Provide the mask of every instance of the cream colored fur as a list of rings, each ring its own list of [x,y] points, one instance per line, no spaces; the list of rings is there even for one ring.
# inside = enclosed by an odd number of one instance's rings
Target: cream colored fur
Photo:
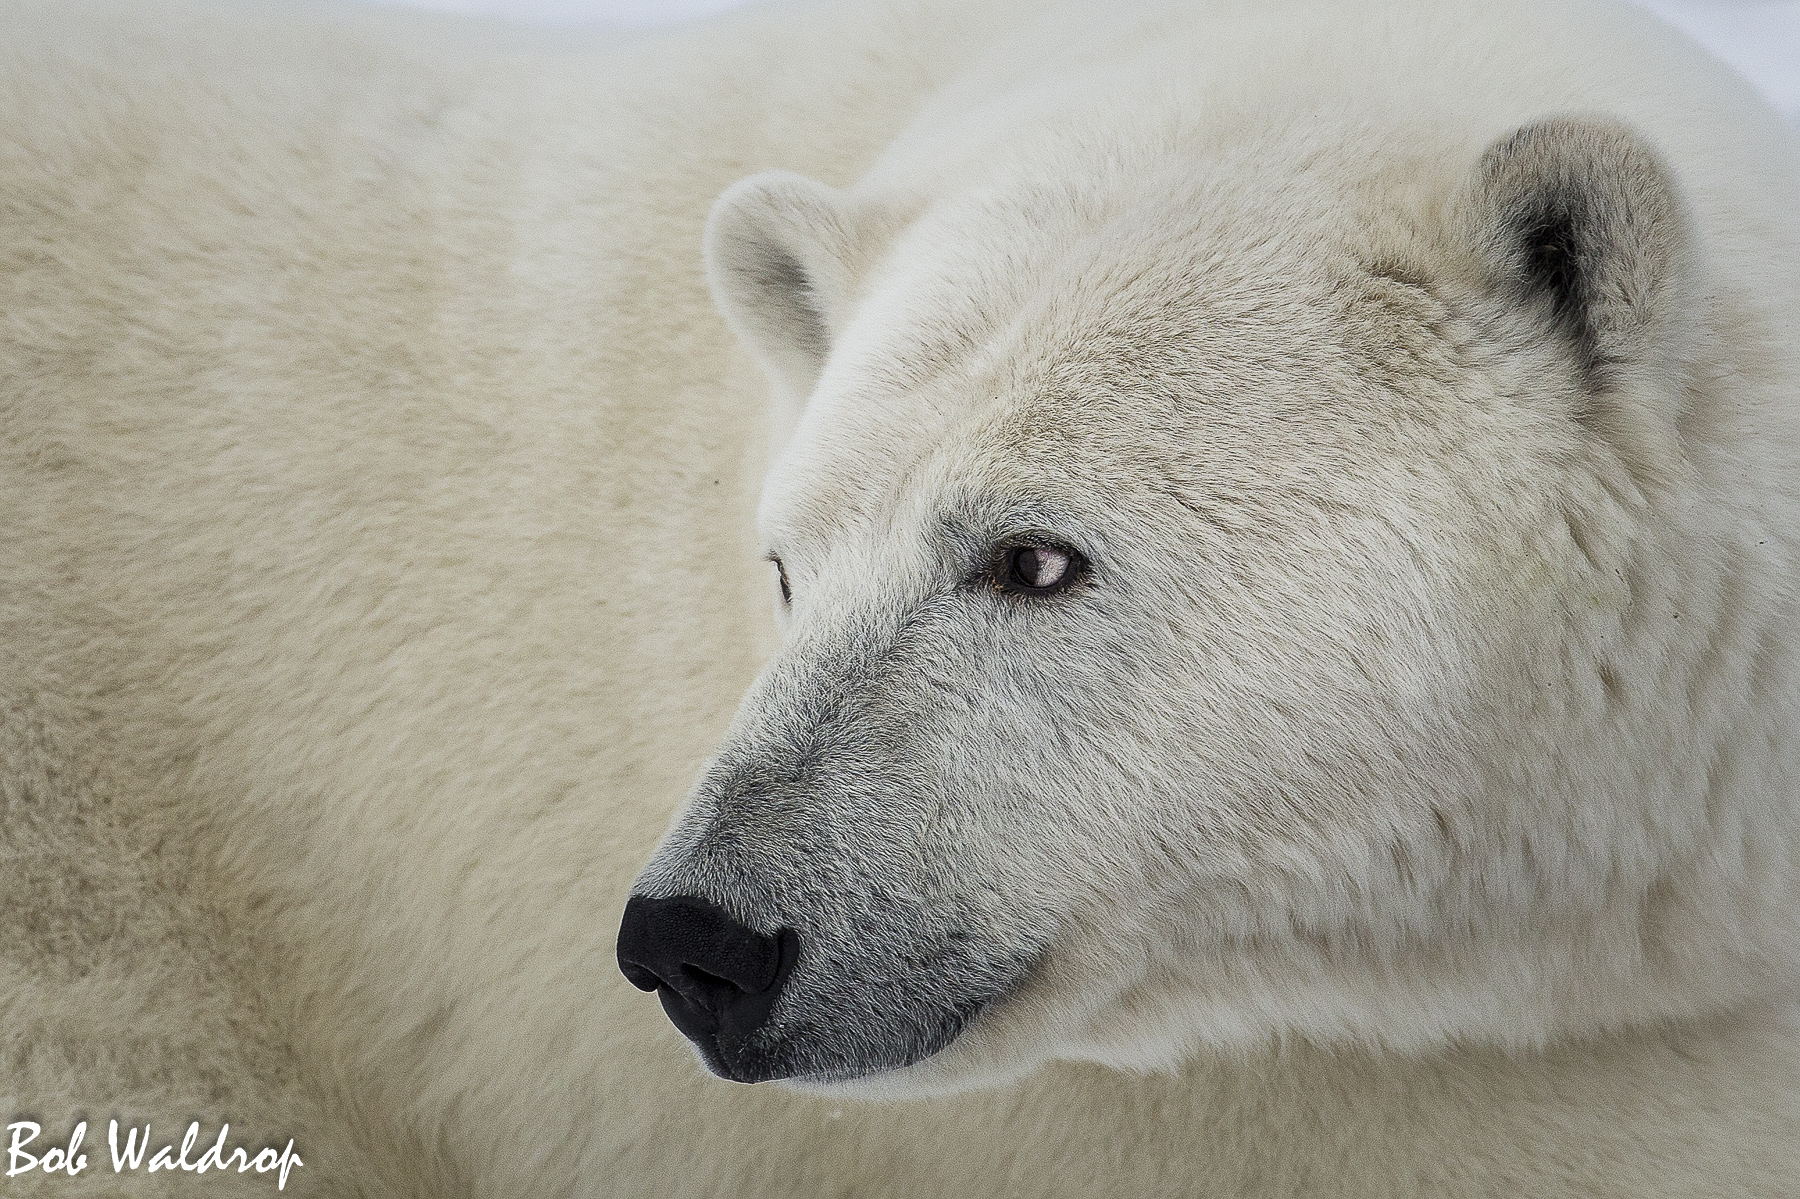
[[[1800,1194],[1800,1027],[1790,1002],[1795,820],[1783,740],[1798,696],[1777,617],[1794,602],[1800,397],[1800,175],[1792,137],[1735,79],[1641,15],[1589,4],[1083,6],[896,2],[765,9],[667,36],[577,45],[450,22],[344,11],[17,3],[0,13],[0,805],[0,1103],[62,1135],[76,1119],[138,1118],[173,1136],[193,1117],[299,1145],[295,1194],[707,1196],[1787,1196]],[[1706,310],[1679,450],[1616,428],[1628,467],[1678,470],[1693,506],[1666,536],[1686,556],[1756,524],[1732,563],[1655,558],[1640,586],[1679,599],[1690,651],[1721,650],[1674,695],[1653,686],[1666,652],[1633,664],[1648,728],[1720,740],[1719,689],[1761,687],[1763,720],[1739,729],[1742,760],[1771,775],[1768,805],[1660,813],[1705,855],[1717,902],[1685,892],[1670,918],[1698,922],[1736,972],[1674,970],[1623,999],[1602,965],[1637,959],[1642,914],[1606,908],[1562,946],[1489,944],[1429,1003],[1391,978],[1336,975],[1318,961],[1271,966],[1276,986],[1127,995],[1057,1043],[970,1040],[991,1074],[1067,1055],[1166,1068],[1144,1074],[1056,1061],[995,1089],[888,1105],[717,1083],[612,961],[625,894],[777,639],[754,514],[767,465],[799,418],[791,365],[775,361],[777,395],[711,308],[699,252],[708,206],[739,176],[782,167],[916,213],[1035,147],[1054,177],[1061,112],[1107,87],[1131,104],[1174,103],[1257,172],[1258,151],[1315,138],[1322,163],[1371,164],[1355,233],[1399,259],[1420,250],[1381,214],[1441,209],[1489,141],[1547,112],[1604,112],[1644,130],[1682,180],[1698,233]],[[115,1177],[103,1166],[41,1193],[267,1194],[268,1178]],[[1633,857],[1601,818],[1537,847]],[[1571,598],[1522,577],[1493,610],[1561,612]],[[1553,987],[1514,1006],[1483,1001],[1562,953]],[[1389,112],[1412,112],[1421,150],[1393,157]],[[830,480],[817,459],[774,482]],[[1652,789],[1664,732],[1640,746]],[[921,240],[917,270],[958,248]],[[1292,980],[1318,970],[1316,1004]]]

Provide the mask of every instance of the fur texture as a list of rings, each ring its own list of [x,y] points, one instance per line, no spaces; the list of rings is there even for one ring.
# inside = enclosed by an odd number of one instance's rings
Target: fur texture
[[[302,1152],[290,1192],[337,1195],[1794,1195],[1800,1171],[1794,608],[1800,521],[1800,176],[1792,136],[1738,81],[1643,15],[1591,3],[1085,5],[884,0],[864,6],[780,7],[617,46],[495,40],[473,24],[343,12],[19,3],[0,19],[0,759],[4,1102],[57,1136],[116,1114],[176,1135],[195,1116]],[[717,1083],[612,962],[619,913],[644,862],[643,891],[706,894],[758,927],[801,926],[788,1040],[759,1049],[819,1094]],[[1083,589],[1031,606],[976,585],[995,545],[1040,536],[1072,543],[1093,563]],[[114,1178],[104,1167],[43,1191],[266,1192],[269,1179]],[[795,598],[776,621],[766,550],[781,555]]]

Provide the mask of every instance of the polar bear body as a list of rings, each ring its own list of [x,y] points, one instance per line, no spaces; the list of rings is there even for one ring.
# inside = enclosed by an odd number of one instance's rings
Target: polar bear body
[[[724,1194],[1769,1194],[1800,1176],[1794,1019],[1755,970],[1636,1014],[1662,1023],[1536,1046],[1503,1009],[1454,1049],[1436,1038],[1376,1051],[1417,1020],[1307,1029],[1280,1044],[1223,1036],[1172,1073],[1054,1064],[996,1091],[885,1107],[714,1083],[614,965],[612,935],[629,886],[776,640],[753,514],[766,465],[800,419],[712,311],[698,250],[708,206],[735,178],[773,166],[928,202],[960,193],[1006,146],[1030,143],[1110,86],[1248,147],[1312,136],[1324,161],[1407,159],[1400,138],[1426,130],[1425,167],[1369,183],[1427,194],[1510,129],[1552,112],[1601,112],[1642,129],[1682,180],[1718,311],[1714,367],[1690,427],[1721,508],[1791,529],[1800,275],[1793,140],[1739,83],[1648,20],[1603,6],[1486,6],[1424,16],[1395,6],[1061,9],[888,4],[839,11],[779,8],[622,46],[494,45],[456,24],[341,13],[274,19],[211,9],[21,6],[6,17],[4,220],[3,696],[7,857],[7,1104],[56,1133],[80,1119],[220,1120],[301,1147],[298,1193]],[[1791,538],[1705,609],[1714,629],[1794,578]],[[1718,933],[1774,946],[1781,929],[1722,893]],[[1728,664],[1779,696],[1790,661],[1780,643]],[[1778,880],[1791,816],[1749,820]],[[1204,84],[1155,85],[1178,62]],[[1124,128],[1170,116],[1101,110]]]

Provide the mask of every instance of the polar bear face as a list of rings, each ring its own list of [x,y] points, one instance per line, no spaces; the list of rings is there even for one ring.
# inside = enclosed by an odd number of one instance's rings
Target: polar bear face
[[[1655,154],[1628,130],[1600,122],[1547,121],[1500,140],[1442,185],[1399,195],[1388,177],[1419,168],[1354,147],[1265,144],[1252,156],[1176,164],[1114,145],[1108,171],[1051,174],[1022,154],[974,186],[904,215],[791,175],[757,176],[722,197],[708,233],[709,268],[725,315],[804,410],[768,480],[759,523],[780,582],[783,642],[633,894],[620,955],[721,1076],[872,1093],[941,1089],[1004,1077],[1057,1057],[1164,1066],[1196,1048],[1289,1034],[1414,1048],[1463,1037],[1513,1044],[1686,1010],[1752,985],[1753,965],[1719,952],[1692,971],[1699,926],[1678,868],[1703,846],[1710,816],[1691,759],[1705,729],[1675,750],[1641,688],[1680,654],[1679,633],[1631,616],[1681,584],[1657,570],[1675,536],[1658,508],[1686,484],[1674,439],[1691,325],[1689,242],[1676,189]],[[1690,628],[1711,618],[1691,595]]]

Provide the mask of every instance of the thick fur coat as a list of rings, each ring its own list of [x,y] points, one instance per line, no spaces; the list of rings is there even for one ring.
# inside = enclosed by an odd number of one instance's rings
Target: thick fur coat
[[[883,3],[764,7],[669,35],[587,44],[434,19],[322,9],[16,2],[0,14],[0,1089],[7,1116],[43,1125],[36,1153],[89,1120],[91,1168],[41,1193],[268,1193],[267,1175],[112,1174],[107,1118],[299,1148],[292,1193],[372,1196],[1791,1196],[1800,1193],[1799,836],[1800,162],[1793,135],[1736,78],[1643,14],[1601,3]],[[798,926],[803,953],[766,1039],[708,1060],[792,1084],[720,1083],[615,964],[614,932],[636,893],[703,895],[761,930]],[[1082,551],[1081,588],[1032,607],[970,584],[1005,538],[1055,536]]]

